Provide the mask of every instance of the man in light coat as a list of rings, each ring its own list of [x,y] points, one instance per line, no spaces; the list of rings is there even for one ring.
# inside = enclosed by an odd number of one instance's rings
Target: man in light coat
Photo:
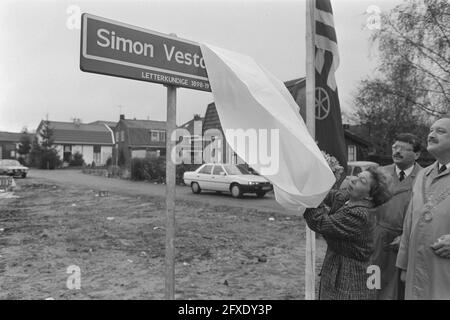
[[[419,158],[421,150],[421,144],[419,138],[412,134],[408,133],[403,133],[396,137],[392,146],[392,158],[394,163],[383,168],[387,175],[391,177],[393,192],[393,196],[391,200],[376,209],[376,222],[374,230],[374,244],[375,250],[371,258],[371,264],[379,267],[381,272],[381,287],[377,293],[377,299],[382,300],[400,300],[404,299],[404,283],[400,281],[400,273],[396,265],[397,254],[403,229],[404,218],[410,202],[413,183],[418,173],[423,168],[415,162]]]
[[[401,278],[406,281],[405,294],[405,299],[450,299],[450,118],[444,118],[436,121],[431,127],[428,137],[428,145],[427,149],[437,160],[434,164],[424,169],[418,174],[413,188],[412,197],[405,220],[404,231],[401,240],[396,264],[398,268],[402,269]]]

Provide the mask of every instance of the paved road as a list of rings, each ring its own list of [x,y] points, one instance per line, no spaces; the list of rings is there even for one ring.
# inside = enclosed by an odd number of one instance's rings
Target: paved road
[[[78,170],[41,170],[31,169],[27,177],[43,179],[66,185],[74,185],[96,190],[107,190],[111,192],[121,193],[129,195],[139,195],[159,197],[165,197],[166,192],[165,185],[153,184],[146,182],[139,182],[112,178],[108,178],[85,174]],[[227,194],[218,194],[214,192],[203,192],[198,195],[192,193],[190,187],[184,186],[176,186],[176,200],[182,200],[195,201],[195,202],[236,207],[253,208],[258,210],[285,213],[285,210],[275,201],[273,192],[269,193],[262,200],[253,195],[246,195],[241,199],[236,199]]]

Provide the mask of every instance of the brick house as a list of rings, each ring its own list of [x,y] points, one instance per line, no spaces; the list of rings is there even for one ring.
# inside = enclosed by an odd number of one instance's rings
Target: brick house
[[[115,162],[116,164],[129,166],[132,158],[144,158],[147,156],[165,156],[166,152],[166,122],[164,121],[125,119],[125,115],[120,115],[120,119],[116,126],[114,131],[116,143],[114,154]]]

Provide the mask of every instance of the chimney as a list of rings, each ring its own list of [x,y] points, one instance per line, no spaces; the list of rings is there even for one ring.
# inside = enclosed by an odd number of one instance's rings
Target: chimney
[[[79,118],[73,118],[73,122],[76,127],[79,127],[81,123],[81,119]]]
[[[120,114],[120,120],[125,120],[125,115],[124,114]]]

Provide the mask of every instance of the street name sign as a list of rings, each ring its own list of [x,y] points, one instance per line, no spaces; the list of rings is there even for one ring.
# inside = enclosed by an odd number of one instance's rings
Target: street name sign
[[[201,52],[200,46],[194,42],[104,18],[85,13],[82,15],[81,38],[80,69],[83,71],[169,85],[205,91],[211,91],[205,64]]]

